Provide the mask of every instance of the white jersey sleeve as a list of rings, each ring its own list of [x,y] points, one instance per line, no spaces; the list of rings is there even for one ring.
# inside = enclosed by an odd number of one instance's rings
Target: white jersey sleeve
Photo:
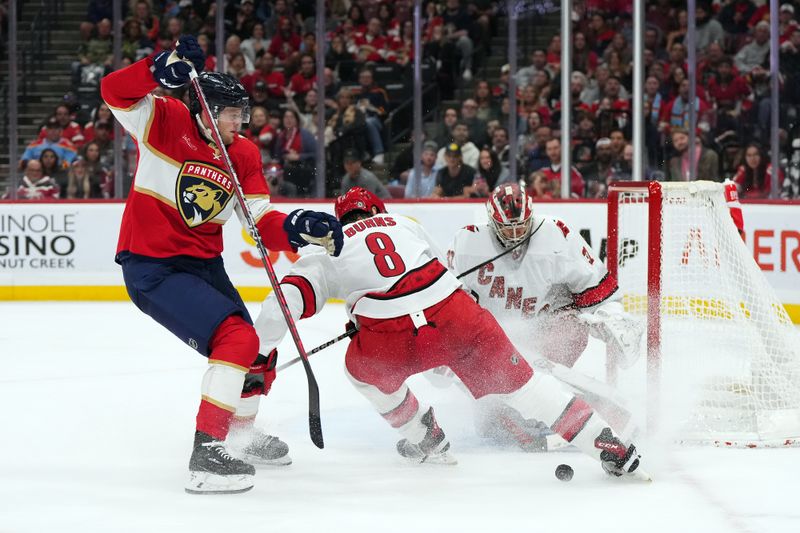
[[[568,287],[573,297],[575,306],[584,310],[590,310],[604,302],[619,298],[616,279],[609,274],[603,262],[596,258],[588,244],[578,232],[570,230],[564,222],[557,219],[553,219],[554,224],[562,233],[566,242],[564,249],[563,269],[561,279],[564,284]]]
[[[282,279],[280,285],[292,316],[295,321],[313,316],[321,310],[329,298],[341,297],[335,291],[336,287],[329,282],[335,273],[335,269],[330,260],[330,256],[322,251],[301,256],[293,266],[291,272]],[[277,346],[285,335],[288,328],[276,296],[273,291],[262,304],[261,312],[255,322],[255,328],[260,340],[260,353],[265,354]]]

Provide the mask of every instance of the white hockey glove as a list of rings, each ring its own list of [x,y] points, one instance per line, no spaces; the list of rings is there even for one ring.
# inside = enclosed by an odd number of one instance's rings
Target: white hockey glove
[[[624,311],[621,302],[610,302],[600,306],[592,313],[583,313],[578,316],[583,322],[590,326],[590,334],[616,349],[619,356],[619,366],[624,369],[632,366],[642,353],[642,341],[645,332],[644,323]]]

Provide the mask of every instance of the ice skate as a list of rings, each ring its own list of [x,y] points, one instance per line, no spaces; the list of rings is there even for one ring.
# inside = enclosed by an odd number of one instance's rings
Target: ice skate
[[[265,433],[257,429],[253,429],[248,435],[249,439],[246,445],[241,448],[241,455],[244,460],[257,466],[263,465],[270,466],[286,466],[291,464],[292,460],[288,453],[289,449],[288,445],[277,437]]]
[[[197,432],[195,438],[195,446],[189,464],[190,478],[185,488],[187,493],[196,494],[229,494],[245,492],[252,488],[255,468],[251,465],[231,456],[226,449],[224,443],[214,440],[211,436],[201,432]]]
[[[617,438],[612,434],[610,428],[605,428],[595,440],[595,447],[602,450],[600,456],[601,466],[608,475],[625,479],[644,481],[652,481],[652,477],[640,468],[640,463],[641,455],[638,454],[633,443],[628,448]]]
[[[428,428],[425,436],[421,442],[416,444],[412,443],[406,439],[400,440],[397,444],[397,450],[400,455],[411,462],[416,463],[421,463],[455,465],[457,461],[449,452],[450,444],[447,440],[443,431],[438,425],[435,419],[432,407],[421,418],[421,422]]]

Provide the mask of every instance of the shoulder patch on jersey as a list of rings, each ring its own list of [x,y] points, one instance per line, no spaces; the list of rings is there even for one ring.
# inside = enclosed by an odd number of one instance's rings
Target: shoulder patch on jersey
[[[464,226],[462,229],[472,232],[477,232],[478,230],[477,226],[475,225],[466,225],[468,226]]]
[[[191,228],[204,224],[218,215],[225,207],[232,196],[233,184],[228,175],[223,171],[205,162],[193,161],[186,161],[181,168],[176,183],[176,205],[185,223]]]
[[[567,237],[570,232],[569,228],[568,228],[564,222],[560,220],[556,220],[555,222],[557,227],[561,230],[565,238]]]

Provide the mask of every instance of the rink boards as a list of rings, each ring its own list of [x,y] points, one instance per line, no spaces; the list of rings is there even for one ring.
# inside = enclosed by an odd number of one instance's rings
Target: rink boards
[[[124,204],[115,202],[95,203],[69,202],[65,203],[0,203],[0,300],[127,300],[119,267],[113,260]],[[747,203],[743,206],[747,246],[795,323],[800,323],[800,227],[800,203],[765,203]],[[447,248],[455,232],[465,225],[484,222],[486,218],[484,203],[479,201],[429,202],[396,202],[387,204],[390,211],[413,217],[421,223],[443,249]],[[267,293],[267,279],[253,243],[235,216],[224,228],[225,249],[223,255],[228,272],[246,300],[261,300]],[[606,203],[601,201],[575,202],[553,202],[537,203],[537,211],[560,218],[587,239],[598,256],[605,257]],[[287,273],[297,254],[280,252],[270,254],[278,275]],[[313,208],[333,212],[330,202],[276,203],[277,208],[285,212],[312,204]]]

